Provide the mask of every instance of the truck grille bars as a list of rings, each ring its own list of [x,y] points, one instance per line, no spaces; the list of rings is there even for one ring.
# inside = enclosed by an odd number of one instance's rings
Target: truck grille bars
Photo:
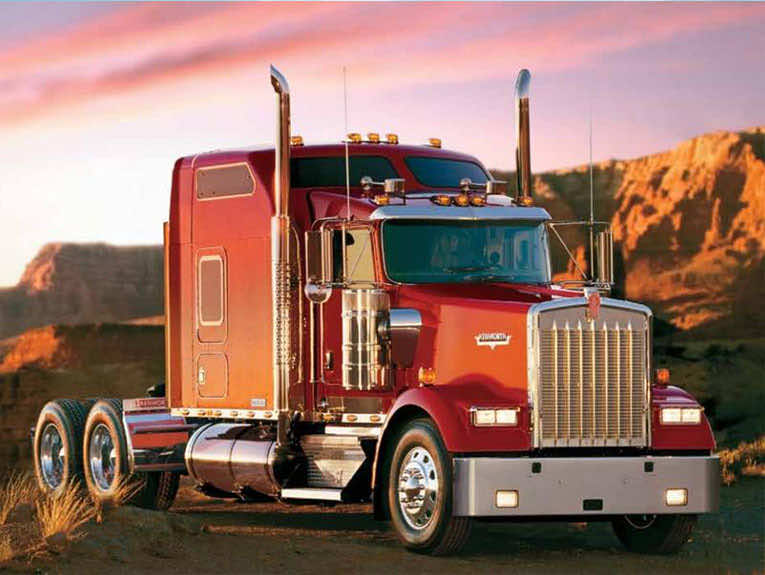
[[[536,440],[538,447],[640,446],[647,446],[648,366],[648,323],[645,315],[625,310],[602,309],[600,320],[586,321],[581,307],[576,315],[570,309],[544,312],[541,316],[535,339],[537,363],[535,376],[536,390]]]

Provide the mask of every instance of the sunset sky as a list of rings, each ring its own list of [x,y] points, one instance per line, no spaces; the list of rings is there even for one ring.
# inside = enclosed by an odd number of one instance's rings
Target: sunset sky
[[[161,243],[161,224],[167,217],[171,168],[176,157],[207,150],[273,142],[272,90],[268,80],[268,64],[274,62],[289,79],[293,96],[293,131],[310,142],[339,141],[343,136],[342,66],[347,66],[350,131],[397,131],[405,143],[417,143],[438,135],[447,147],[476,154],[490,167],[513,167],[513,81],[519,67],[532,70],[532,169],[543,170],[580,164],[587,160],[587,121],[593,107],[594,159],[627,158],[663,150],[690,136],[721,129],[737,129],[765,123],[765,4],[487,4],[473,3],[309,4],[59,4],[1,3],[0,14],[0,286],[16,284],[25,264],[48,241],[103,241],[119,244]]]

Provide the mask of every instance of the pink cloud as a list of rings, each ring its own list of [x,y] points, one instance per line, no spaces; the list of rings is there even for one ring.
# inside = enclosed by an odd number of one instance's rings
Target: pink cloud
[[[516,71],[508,69],[508,58],[542,72],[576,68],[613,53],[658,43],[680,36],[765,18],[765,7],[749,4],[659,5],[633,4],[538,5],[480,4],[194,4],[131,4],[59,35],[33,39],[0,56],[0,121],[15,122],[85,100],[162,84],[276,62],[287,62],[294,68],[317,71],[315,82],[322,83],[321,73],[346,65],[353,68],[354,77],[369,87],[394,85],[398,87],[441,82],[469,81],[510,76]]]

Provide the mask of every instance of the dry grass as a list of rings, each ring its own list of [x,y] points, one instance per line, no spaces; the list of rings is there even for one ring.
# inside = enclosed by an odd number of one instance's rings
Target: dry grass
[[[94,500],[95,514],[96,523],[101,523],[103,520],[104,509],[118,507],[129,503],[140,491],[144,486],[145,482],[144,478],[129,477],[121,481],[114,490],[113,496],[109,501],[105,503],[98,500]]]
[[[33,478],[27,474],[15,472],[9,476],[0,490],[0,525],[5,525],[14,510],[21,503],[28,503],[33,504],[38,495],[37,487]]]
[[[720,458],[722,478],[724,483],[727,485],[733,484],[740,475],[763,475],[765,468],[765,436],[763,436],[751,442],[742,442],[736,448],[723,450],[718,453]]]
[[[96,511],[89,497],[76,485],[69,485],[58,497],[43,497],[36,502],[37,519],[43,540],[55,534],[63,533],[68,538],[72,538],[79,527],[95,517]]]

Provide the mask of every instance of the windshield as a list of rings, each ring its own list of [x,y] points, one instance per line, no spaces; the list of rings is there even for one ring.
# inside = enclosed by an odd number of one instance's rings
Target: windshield
[[[502,282],[544,284],[549,283],[548,250],[546,230],[544,224],[539,222],[507,221],[434,221],[390,220],[384,223],[382,235],[387,275],[394,281],[402,283],[465,283]]]
[[[463,178],[468,178],[474,183],[482,184],[486,183],[488,176],[482,167],[474,162],[433,157],[415,156],[408,156],[405,160],[407,166],[422,185],[433,188],[441,188],[445,187],[458,188]]]

